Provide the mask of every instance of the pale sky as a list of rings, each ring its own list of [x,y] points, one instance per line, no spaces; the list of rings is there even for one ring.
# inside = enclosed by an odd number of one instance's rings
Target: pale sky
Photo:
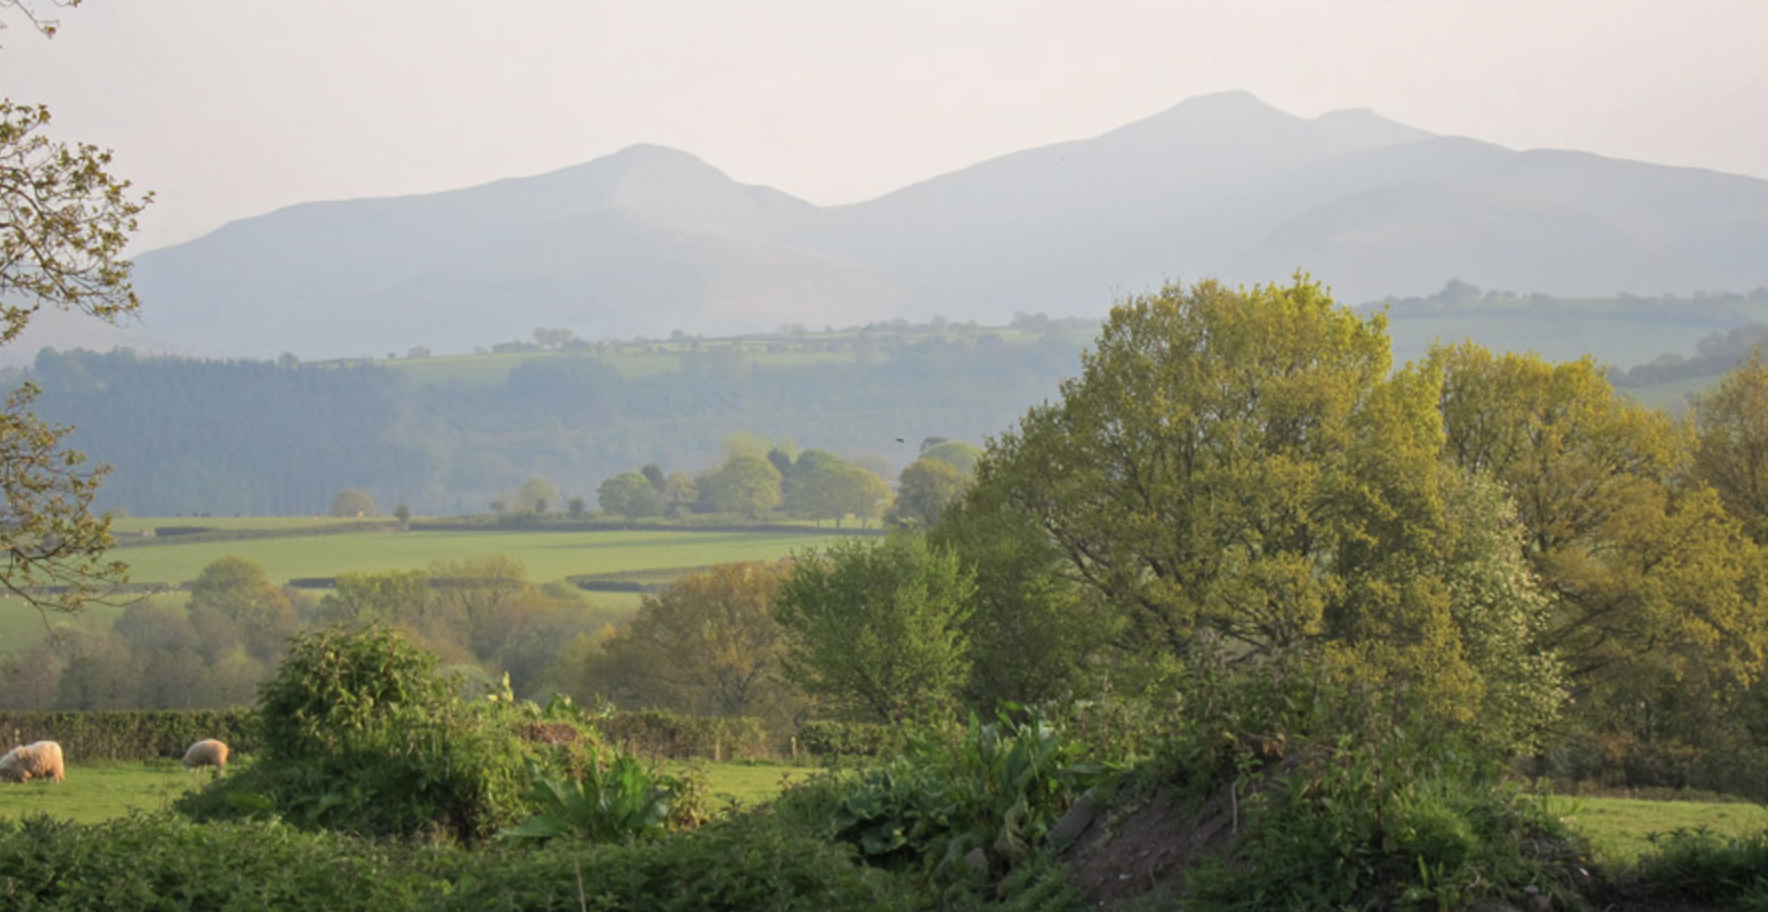
[[[819,205],[855,202],[1020,149],[1097,135],[1205,93],[1240,89],[1299,117],[1358,107],[1431,132],[1472,136],[1512,148],[1566,148],[1655,163],[1702,167],[1768,178],[1768,2],[1758,0],[854,0],[88,0],[78,9],[55,11],[63,30],[46,41],[12,17],[0,40],[0,95],[52,107],[55,135],[114,148],[119,172],[157,194],[134,251],[153,249],[297,202],[440,191],[576,165],[642,142],[689,151],[742,183],[769,185]]]

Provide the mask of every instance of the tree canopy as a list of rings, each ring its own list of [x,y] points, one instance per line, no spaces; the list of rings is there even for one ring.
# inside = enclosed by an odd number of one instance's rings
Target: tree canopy
[[[14,342],[44,305],[114,321],[138,309],[138,301],[130,283],[130,263],[121,255],[150,197],[132,193],[130,183],[111,174],[112,153],[84,143],[67,144],[48,137],[49,109],[0,99],[0,345]],[[70,611],[103,594],[126,576],[125,566],[104,558],[110,539],[108,516],[94,516],[89,508],[105,470],[85,467],[82,455],[61,445],[71,428],[41,421],[30,411],[39,389],[27,383],[8,394],[0,408],[0,494],[4,499],[4,515],[0,517],[0,586],[39,607]],[[55,28],[27,7],[12,3],[47,34]]]
[[[1447,501],[1473,483],[1440,463],[1444,440],[1437,372],[1415,365],[1392,371],[1384,320],[1341,308],[1316,284],[1300,276],[1290,285],[1234,290],[1210,281],[1130,299],[1114,308],[1079,376],[1063,383],[1060,400],[1039,406],[997,440],[980,464],[966,513],[1007,510],[1046,535],[1074,579],[1118,615],[1116,643],[1120,654],[1198,661],[1323,656],[1344,676],[1384,686],[1400,685],[1438,717],[1464,722],[1498,692],[1554,694],[1550,667],[1538,686],[1501,684],[1515,655],[1492,656],[1492,643],[1527,644],[1542,611],[1498,543],[1477,544],[1467,524],[1497,523],[1498,505],[1477,516],[1451,510]],[[1477,573],[1459,561],[1496,562]],[[1516,579],[1514,593],[1498,585],[1508,572]],[[1490,611],[1494,597],[1506,600],[1504,612]]]

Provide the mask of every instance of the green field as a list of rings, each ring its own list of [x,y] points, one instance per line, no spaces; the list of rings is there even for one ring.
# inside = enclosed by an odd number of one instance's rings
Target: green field
[[[131,582],[175,585],[195,579],[203,567],[223,556],[240,556],[263,565],[272,581],[334,576],[341,572],[424,568],[433,563],[502,554],[525,565],[530,580],[543,583],[580,575],[647,572],[665,578],[685,569],[732,562],[773,561],[826,543],[842,534],[832,529],[825,532],[789,533],[754,533],[681,531],[533,532],[491,530],[467,532],[371,532],[180,543],[166,538],[155,544],[116,549],[112,555],[130,565]],[[266,520],[239,520],[236,524],[206,519],[181,521],[219,528],[301,528],[268,525]],[[178,524],[180,520],[117,520],[119,532]]]
[[[21,785],[0,783],[0,818],[15,818],[41,813],[82,823],[101,822],[135,812],[168,809],[173,801],[217,774],[212,770],[186,771],[177,760],[166,759],[144,762],[108,762],[70,765],[65,783],[57,784],[35,781]],[[816,773],[815,768],[779,763],[745,761],[704,764],[712,806],[717,809],[733,806],[750,806],[776,798],[786,783],[800,781]],[[665,769],[679,773],[687,764],[669,764]]]

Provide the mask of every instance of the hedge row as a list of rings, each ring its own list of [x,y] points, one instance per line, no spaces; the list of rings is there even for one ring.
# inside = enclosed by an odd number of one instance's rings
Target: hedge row
[[[666,759],[706,758],[715,760],[764,756],[768,753],[765,728],[761,720],[753,717],[706,717],[683,715],[662,711],[622,712],[596,721],[597,727],[608,741],[631,753]]]
[[[181,757],[191,742],[218,737],[239,753],[257,750],[256,716],[249,708],[232,710],[53,712],[0,711],[0,750],[40,740],[57,740],[71,761],[131,761]],[[621,712],[595,721],[606,740],[632,753],[664,759],[726,759],[764,757],[771,753],[763,721],[752,717],[700,717],[660,711]],[[901,730],[878,724],[823,721],[806,722],[798,734],[797,748],[813,756],[831,758],[877,756],[901,748]]]
[[[189,745],[201,739],[218,738],[240,753],[257,750],[255,714],[245,709],[226,710],[160,711],[43,712],[0,711],[0,749],[41,740],[58,741],[70,762],[119,760],[128,761],[182,757]]]
[[[813,756],[834,758],[879,756],[899,750],[904,744],[903,730],[899,727],[873,723],[818,720],[804,723],[799,730],[797,741],[799,748]]]

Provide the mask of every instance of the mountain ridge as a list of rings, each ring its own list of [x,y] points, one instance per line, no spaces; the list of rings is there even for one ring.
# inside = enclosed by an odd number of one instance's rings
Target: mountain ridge
[[[1007,153],[861,202],[821,208],[774,188],[740,183],[691,153],[645,143],[550,172],[422,195],[305,203],[231,223],[187,243],[145,253],[135,260],[142,326],[124,335],[147,349],[216,357],[327,357],[400,352],[415,346],[459,352],[558,326],[585,338],[768,331],[784,324],[847,326],[905,318],[1003,323],[1017,313],[1102,317],[1114,299],[1171,281],[1279,282],[1299,268],[1332,286],[1346,304],[1426,294],[1455,278],[1483,287],[1563,295],[1678,292],[1768,285],[1768,181],[1711,171],[1644,164],[1568,150],[1512,150],[1473,138],[1437,135],[1356,108],[1297,118],[1240,91],[1196,97],[1097,136]]]

